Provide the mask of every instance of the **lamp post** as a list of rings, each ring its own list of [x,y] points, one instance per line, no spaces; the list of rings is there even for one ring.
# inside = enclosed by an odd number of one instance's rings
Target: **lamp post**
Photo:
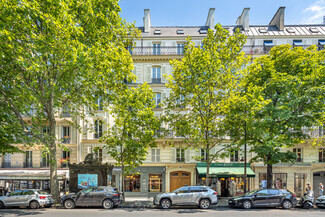
[[[247,147],[246,138],[247,134],[246,127],[246,121],[245,119],[244,132],[244,195],[247,191],[246,192],[247,188],[246,190],[247,185]]]

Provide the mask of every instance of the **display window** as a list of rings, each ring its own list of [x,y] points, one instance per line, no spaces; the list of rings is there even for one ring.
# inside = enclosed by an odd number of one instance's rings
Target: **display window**
[[[162,192],[162,174],[149,174],[149,185],[148,189],[149,187],[149,192]]]
[[[125,184],[125,191],[128,192],[140,192],[140,182],[141,184],[140,180],[141,176],[139,175],[129,175],[131,176],[127,176],[124,178]]]
[[[273,173],[272,180],[272,188],[281,189],[287,189],[287,173]],[[260,173],[259,176],[259,180],[260,188],[267,188],[267,174],[265,173]]]

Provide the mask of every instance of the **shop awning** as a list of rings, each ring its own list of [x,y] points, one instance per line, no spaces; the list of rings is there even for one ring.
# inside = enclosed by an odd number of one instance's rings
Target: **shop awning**
[[[212,164],[209,169],[209,175],[212,177],[244,177],[244,165],[239,163],[237,164],[229,164],[223,163],[225,164]],[[199,177],[205,177],[206,175],[207,169],[206,164],[198,163],[197,165],[197,169]],[[247,173],[247,177],[255,177],[255,174],[250,167],[249,163],[246,169]]]
[[[1,169],[0,172],[0,179],[2,180],[6,180],[10,179],[11,180],[15,179],[34,180],[46,180],[50,179],[50,171],[48,170],[19,170],[13,169],[9,170],[5,169]],[[57,170],[58,179],[69,179],[69,170]]]

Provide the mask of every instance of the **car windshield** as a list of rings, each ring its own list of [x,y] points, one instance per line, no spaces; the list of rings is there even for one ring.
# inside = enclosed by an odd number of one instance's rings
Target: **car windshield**
[[[261,189],[256,189],[251,191],[250,191],[245,194],[247,195],[251,195],[259,191]]]

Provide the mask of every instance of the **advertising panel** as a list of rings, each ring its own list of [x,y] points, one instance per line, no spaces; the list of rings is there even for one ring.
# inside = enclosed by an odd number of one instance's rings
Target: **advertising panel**
[[[98,186],[98,174],[78,174],[78,188],[81,188],[94,187]]]

